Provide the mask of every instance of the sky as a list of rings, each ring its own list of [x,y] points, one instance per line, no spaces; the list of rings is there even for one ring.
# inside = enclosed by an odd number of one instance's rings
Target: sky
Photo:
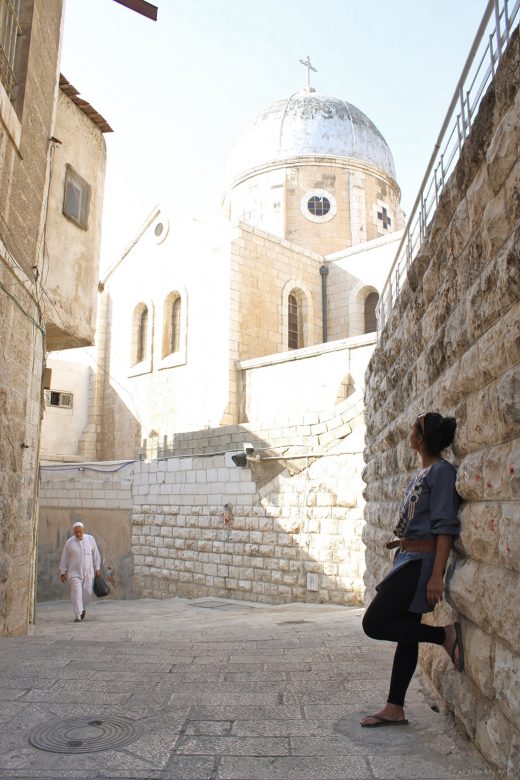
[[[110,0],[66,0],[61,66],[63,74],[112,126],[114,133],[105,135],[108,155],[104,202],[101,266],[104,270],[119,257],[157,203],[166,203],[182,212],[203,218],[218,210],[224,186],[226,161],[241,127],[267,103],[290,95],[305,85],[306,71],[298,61],[309,55],[318,72],[312,75],[312,84],[321,92],[336,95],[357,106],[376,124],[392,150],[404,209],[410,212],[442,123],[486,6],[485,0],[279,0],[153,0],[160,10],[155,23]]]

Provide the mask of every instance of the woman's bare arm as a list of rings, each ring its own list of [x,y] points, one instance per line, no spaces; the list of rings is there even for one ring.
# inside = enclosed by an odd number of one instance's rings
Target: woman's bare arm
[[[446,565],[453,542],[453,536],[450,534],[437,534],[436,552],[432,575],[427,585],[427,599],[430,604],[435,604],[442,601],[444,592],[444,583],[443,578]]]

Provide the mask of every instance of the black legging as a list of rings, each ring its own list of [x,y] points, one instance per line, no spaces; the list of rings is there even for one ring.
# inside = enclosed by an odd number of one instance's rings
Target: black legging
[[[363,630],[370,638],[397,642],[392,671],[389,693],[387,701],[403,707],[406,693],[417,664],[418,654],[418,643],[423,642],[443,645],[446,636],[444,628],[421,624],[421,614],[407,611],[415,593],[421,569],[421,560],[414,560],[399,570],[385,582],[369,606],[363,618]]]

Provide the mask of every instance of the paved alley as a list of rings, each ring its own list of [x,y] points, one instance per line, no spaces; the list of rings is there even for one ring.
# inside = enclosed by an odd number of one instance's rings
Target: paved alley
[[[323,605],[295,604],[276,606],[213,599],[144,601],[99,601],[93,604],[84,623],[74,625],[69,602],[39,603],[34,635],[0,640],[0,778],[128,778],[174,780],[342,780],[360,778],[441,780],[457,777],[495,777],[473,746],[456,732],[449,718],[432,710],[415,679],[409,697],[409,727],[360,729],[359,718],[377,710],[385,698],[393,647],[366,639],[361,630],[362,609]]]

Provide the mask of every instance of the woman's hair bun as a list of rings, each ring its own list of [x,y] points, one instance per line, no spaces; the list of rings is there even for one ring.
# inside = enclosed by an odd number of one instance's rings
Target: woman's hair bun
[[[457,425],[455,417],[444,417],[437,412],[432,412],[425,415],[424,440],[426,445],[430,453],[435,455],[440,453],[452,443],[455,433]]]

